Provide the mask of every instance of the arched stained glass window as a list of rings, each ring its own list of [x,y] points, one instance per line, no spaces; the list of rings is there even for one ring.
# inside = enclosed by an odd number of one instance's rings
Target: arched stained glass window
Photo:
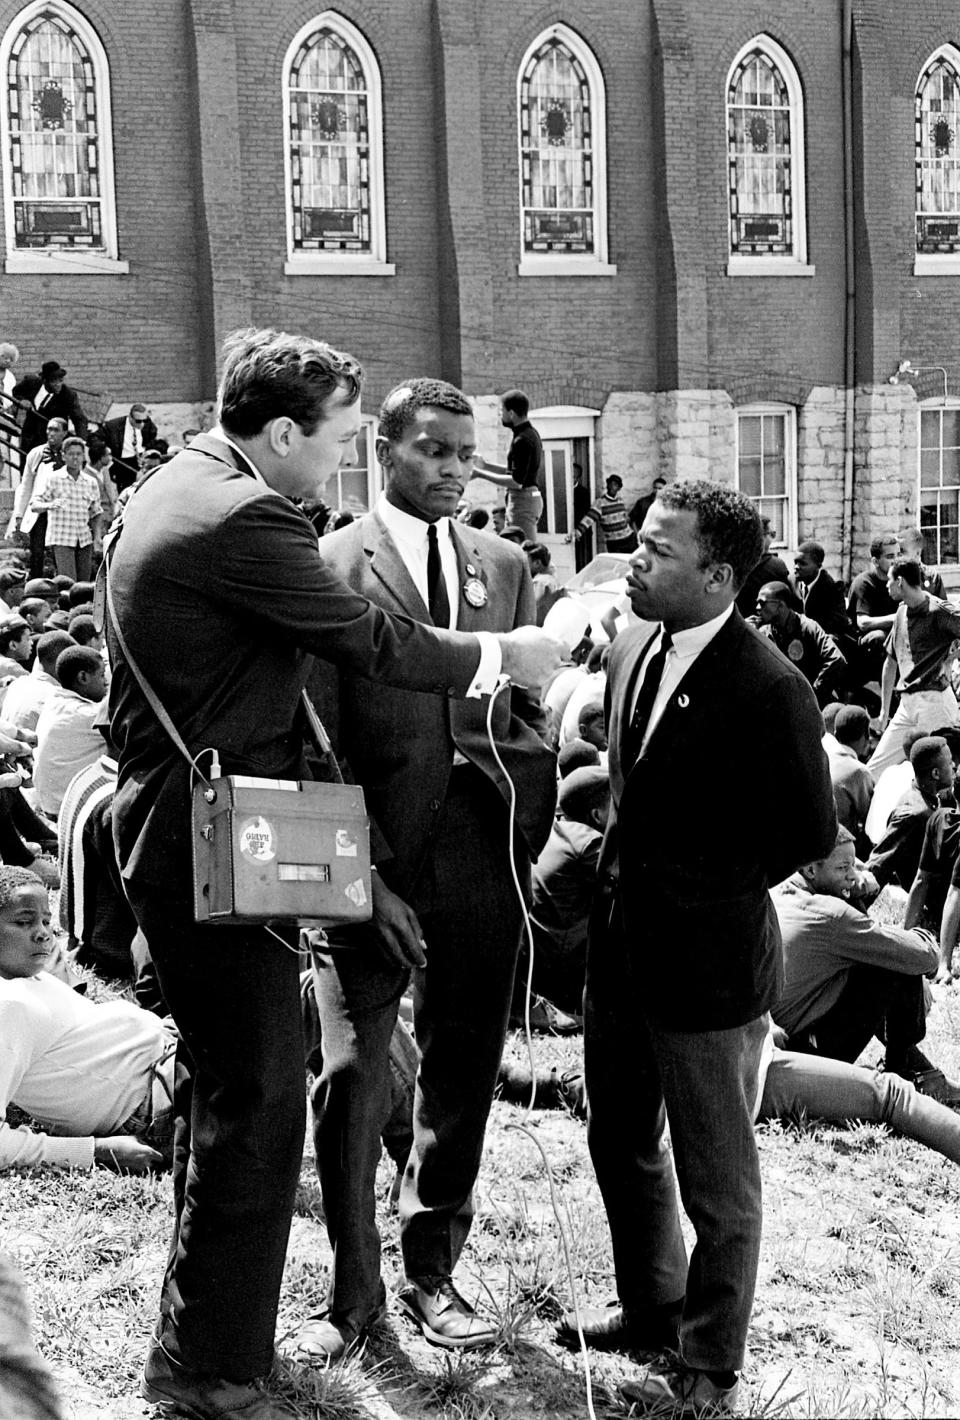
[[[333,12],[326,12],[301,31],[292,44],[285,68],[285,92],[288,129],[287,151],[289,255],[294,260],[314,256],[382,258],[385,246],[379,68],[370,46],[355,28]]]
[[[47,256],[94,254],[116,256],[115,220],[113,212],[108,68],[104,49],[86,19],[69,6],[53,1],[27,6],[7,31],[0,48],[4,86],[4,192],[8,226],[8,252]]]
[[[730,251],[733,257],[776,257],[804,260],[804,242],[802,132],[802,105],[799,82],[788,55],[763,35],[745,47],[732,66],[727,84],[727,114]]]
[[[606,260],[604,93],[602,74],[594,56],[578,35],[564,26],[556,25],[533,42],[520,67],[518,89],[522,242],[522,258],[553,257],[585,258],[593,262]]]
[[[960,251],[960,112],[960,53],[945,47],[932,57],[922,72],[917,86],[915,104],[916,204],[917,252],[931,255],[950,254]]]

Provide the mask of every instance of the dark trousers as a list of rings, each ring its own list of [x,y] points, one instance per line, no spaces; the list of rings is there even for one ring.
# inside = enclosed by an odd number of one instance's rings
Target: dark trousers
[[[45,512],[38,515],[28,534],[30,551],[30,578],[36,578],[42,577],[44,573],[45,557],[45,544],[48,516]]]
[[[646,1012],[646,992],[631,968],[632,947],[616,924],[600,936],[593,932],[588,950],[584,1041],[589,1147],[610,1226],[618,1294],[622,1303],[641,1312],[684,1298],[680,1330],[681,1353],[688,1366],[706,1370],[739,1370],[743,1361],[758,1264],[762,1216],[760,1170],[753,1125],[761,1050],[768,1028],[767,1016],[730,1030],[682,1032],[662,1028]],[[664,1137],[668,1119],[679,1194],[697,1237],[688,1265],[680,1225],[670,1149]]]
[[[473,1215],[472,1197],[510,1009],[521,916],[509,872],[506,807],[498,791],[479,770],[455,767],[430,854],[409,899],[419,917],[427,947],[427,964],[414,981],[416,1035],[421,1054],[413,1111],[413,1144],[399,1200],[402,1253],[407,1276],[451,1274],[460,1255]],[[316,959],[315,988],[322,1033],[323,1069],[312,1095],[317,1160],[334,1260],[328,1302],[336,1322],[359,1329],[377,1307],[381,1293],[379,1236],[376,1228],[374,1188],[382,1128],[390,1107],[389,1048],[399,1002],[409,976],[382,958],[371,930],[353,932],[354,946]],[[529,874],[521,864],[521,883]]]
[[[886,1043],[887,1068],[896,1069],[908,1048],[924,1039],[926,1020],[922,976],[906,974],[868,965],[858,964],[851,967],[839,998],[823,1016],[788,1039],[787,1046],[789,1050],[853,1063],[875,1036]]]
[[[291,951],[260,927],[195,926],[188,902],[160,887],[127,884],[132,907],[150,946],[162,990],[181,1036],[175,1097],[174,1230],[161,1299],[160,1340],[172,1357],[190,1369],[242,1382],[271,1371],[277,1307],[295,1191],[301,1165],[304,1127],[304,1081],[296,933],[278,926]]]

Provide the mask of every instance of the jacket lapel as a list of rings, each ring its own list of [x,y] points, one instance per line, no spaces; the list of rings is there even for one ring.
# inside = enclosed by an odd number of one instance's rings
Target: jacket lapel
[[[698,656],[679,684],[673,691],[639,758],[643,760],[649,759],[652,745],[660,752],[669,736],[682,726],[684,717],[693,711],[695,720],[708,708],[712,688],[718,679],[718,670],[729,657],[731,649],[746,629],[735,607],[733,612],[725,625]]]
[[[464,631],[489,628],[490,622],[487,607],[490,594],[480,548],[474,539],[468,540],[462,533],[461,526],[452,520],[450,526],[457,563],[457,630]],[[484,596],[482,604],[475,606],[467,597],[464,590],[469,584],[478,582],[483,586]],[[480,595],[474,592],[474,601]]]
[[[429,611],[409,573],[403,560],[384,523],[375,512],[363,520],[364,550],[368,558],[371,571],[402,609],[415,618],[428,624],[433,625]]]

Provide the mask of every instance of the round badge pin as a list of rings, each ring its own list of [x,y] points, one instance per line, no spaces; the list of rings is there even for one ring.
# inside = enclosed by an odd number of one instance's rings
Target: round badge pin
[[[787,648],[787,655],[792,662],[797,663],[801,661],[803,657],[804,651],[803,643],[798,639],[792,639]]]
[[[483,607],[488,600],[486,588],[482,582],[476,577],[471,577],[463,584],[463,594],[468,604],[475,608]]]

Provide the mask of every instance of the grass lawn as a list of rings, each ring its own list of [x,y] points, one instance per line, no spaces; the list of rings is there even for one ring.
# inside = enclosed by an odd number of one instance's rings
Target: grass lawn
[[[803,1122],[762,1127],[759,1133],[765,1195],[765,1233],[747,1371],[744,1413],[783,1416],[957,1416],[960,1408],[960,1169],[921,1147],[867,1125],[839,1129]],[[394,1309],[359,1358],[326,1374],[282,1365],[276,1382],[306,1420],[438,1416],[467,1420],[587,1415],[582,1362],[553,1342],[553,1325],[569,1294],[565,1263],[540,1155],[532,1140],[511,1126],[523,1123],[524,1110],[498,1102],[493,1112],[478,1193],[476,1220],[458,1276],[467,1295],[476,1295],[501,1321],[501,1343],[490,1352],[456,1356],[431,1347]],[[0,1179],[0,1245],[16,1257],[29,1285],[38,1342],[57,1375],[73,1420],[131,1420],[154,1413],[136,1398],[137,1377],[154,1316],[169,1227],[169,1179],[120,1178],[97,1169],[91,1174],[6,1175]],[[535,1113],[531,1126],[551,1162],[581,1298],[599,1302],[613,1293],[605,1218],[588,1160],[584,1126],[565,1113]],[[309,1156],[304,1163],[281,1304],[280,1334],[321,1301],[329,1258],[318,1188]],[[928,1053],[952,1075],[960,1075],[960,993],[940,992],[929,1022]],[[625,1414],[615,1399],[617,1381],[635,1372],[637,1361],[623,1357],[596,1357],[592,1364],[596,1414]],[[393,1169],[385,1162],[380,1175],[379,1201],[387,1285],[400,1280],[397,1227],[388,1202]],[[538,1063],[569,1065],[579,1058],[580,1042],[537,1039]],[[523,1042],[514,1038],[508,1049],[520,1056]]]

